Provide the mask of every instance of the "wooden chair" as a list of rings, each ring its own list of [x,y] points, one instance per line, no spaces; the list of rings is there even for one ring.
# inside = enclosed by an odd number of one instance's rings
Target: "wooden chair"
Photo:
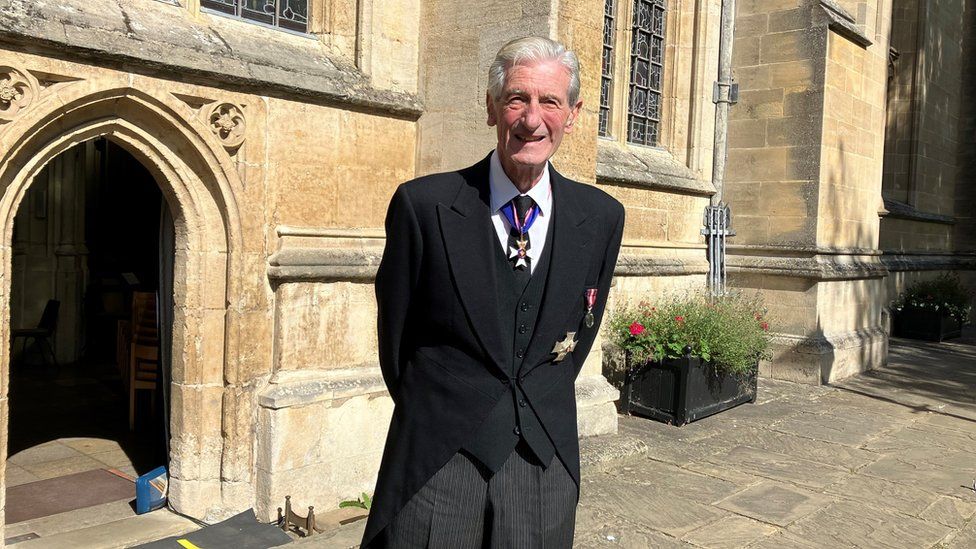
[[[129,340],[128,388],[129,398],[129,430],[135,429],[135,416],[136,394],[137,390],[150,390],[151,407],[152,413],[155,413],[155,392],[159,371],[159,328],[155,294],[148,292],[134,292],[132,300],[131,334]]]
[[[11,330],[11,348],[15,345],[17,339],[22,338],[22,347],[21,358],[23,358],[26,348],[28,339],[33,339],[35,344],[39,345],[42,358],[46,364],[47,358],[44,353],[44,349],[48,351],[55,366],[59,365],[58,364],[55,352],[51,343],[51,339],[56,329],[59,313],[60,301],[51,298],[46,304],[36,328],[24,328]]]

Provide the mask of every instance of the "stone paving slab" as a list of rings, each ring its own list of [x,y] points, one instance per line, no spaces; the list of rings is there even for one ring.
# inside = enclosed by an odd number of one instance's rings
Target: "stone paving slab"
[[[577,533],[573,547],[584,548],[613,547],[617,548],[636,549],[656,548],[667,549],[691,549],[695,546],[620,518],[599,508],[592,507],[582,502],[577,511]]]
[[[791,485],[772,481],[767,481],[748,488],[716,504],[721,508],[751,518],[779,526],[785,526],[830,504],[831,498]]]
[[[737,549],[745,546],[775,532],[776,528],[770,525],[738,515],[732,515],[700,528],[685,535],[682,539],[695,546],[710,549]]]
[[[860,474],[854,474],[828,487],[825,491],[830,496],[852,499],[873,507],[892,510],[912,516],[917,516],[934,504],[940,498],[936,494],[914,487]]]
[[[737,470],[733,466],[702,461],[700,462],[689,462],[682,467],[685,469],[719,479],[728,481],[740,486],[745,487],[757,484],[765,480],[764,478]]]
[[[741,487],[733,482],[709,476],[662,462],[645,461],[637,464],[626,465],[609,473],[609,477],[616,481],[637,486],[644,485],[656,491],[662,491],[666,493],[682,493],[687,499],[706,504],[713,504],[741,490]]]
[[[946,549],[960,549],[976,547],[976,521],[970,521],[966,527],[948,537],[945,545]]]
[[[774,429],[784,433],[802,436],[817,440],[850,446],[857,448],[891,428],[891,419],[866,413],[845,415],[802,413],[791,417],[775,425]]]
[[[737,444],[824,464],[849,470],[856,470],[880,458],[881,454],[863,449],[820,440],[802,435],[781,432],[774,426],[766,429],[740,430],[736,432],[730,432],[726,446]],[[716,439],[726,438],[719,434]]]
[[[841,468],[823,464],[761,449],[745,446],[739,446],[727,452],[711,457],[706,460],[716,465],[734,463],[735,468],[753,475],[797,484],[812,488],[821,489],[845,476],[848,472]]]
[[[947,429],[929,424],[922,426],[913,425],[900,428],[885,434],[863,445],[864,449],[882,453],[893,453],[910,450],[938,447],[948,450],[960,450],[970,453],[976,453],[976,433],[968,433]]]
[[[832,503],[824,509],[798,521],[787,529],[791,533],[819,547],[828,548],[851,547],[931,547],[951,533],[951,528],[935,523],[864,506],[856,502],[842,500]]]
[[[938,493],[966,497],[972,497],[971,485],[976,476],[976,454],[956,451],[951,451],[940,448],[915,448],[884,457],[863,469],[861,473],[895,482],[909,485]]]
[[[688,532],[729,514],[725,511],[710,505],[699,503],[687,497],[675,497],[675,490],[659,488],[652,485],[637,484],[618,480],[608,475],[600,475],[584,480],[582,487],[581,505],[609,510],[613,514],[628,521],[677,538]]]
[[[960,528],[966,525],[976,512],[976,501],[972,502],[950,497],[942,496],[918,516],[930,522],[937,522],[951,528]]]

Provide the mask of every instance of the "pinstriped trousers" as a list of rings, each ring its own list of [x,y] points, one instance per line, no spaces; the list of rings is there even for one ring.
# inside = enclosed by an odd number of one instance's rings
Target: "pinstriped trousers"
[[[554,457],[550,466],[545,469],[521,442],[499,471],[492,476],[482,465],[462,451],[456,454],[405,506],[387,528],[387,547],[395,549],[570,549],[573,543],[577,497],[576,485],[558,457]]]

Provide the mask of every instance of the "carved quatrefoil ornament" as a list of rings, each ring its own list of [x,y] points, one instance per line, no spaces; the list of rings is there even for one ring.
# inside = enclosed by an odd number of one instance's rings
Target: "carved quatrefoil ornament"
[[[236,105],[228,103],[220,103],[213,107],[208,118],[210,128],[224,146],[225,148],[232,149],[239,147],[245,139],[246,122],[242,110]]]
[[[39,95],[39,85],[36,79],[28,73],[8,66],[0,66],[0,120],[5,121],[13,120],[19,113],[30,106]]]

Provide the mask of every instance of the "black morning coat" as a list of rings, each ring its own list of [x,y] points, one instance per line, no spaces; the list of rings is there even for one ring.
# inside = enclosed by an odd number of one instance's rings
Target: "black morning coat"
[[[376,279],[379,355],[382,373],[395,405],[362,547],[385,547],[383,530],[416,492],[465,445],[501,397],[511,398],[513,384],[518,384],[554,446],[556,453],[579,486],[579,452],[574,382],[593,343],[602,318],[622,236],[625,212],[621,204],[599,189],[567,179],[550,167],[553,203],[550,268],[534,333],[519,371],[511,377],[513,358],[503,347],[502,321],[499,317],[495,261],[502,248],[490,218],[489,183],[489,157],[461,171],[429,175],[400,185],[391,200],[386,221],[386,246]],[[569,332],[577,332],[577,348],[561,362],[554,362],[553,346]],[[593,328],[585,327],[585,289],[598,288]]]

